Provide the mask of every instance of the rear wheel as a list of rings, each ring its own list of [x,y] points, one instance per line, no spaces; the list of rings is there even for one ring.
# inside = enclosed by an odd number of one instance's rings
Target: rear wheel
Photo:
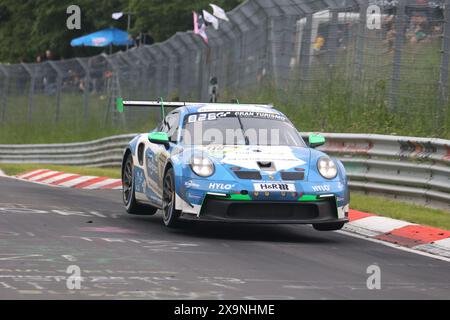
[[[334,223],[327,223],[317,224],[313,224],[314,229],[318,230],[319,231],[333,231],[342,229],[343,225],[344,227],[344,222],[338,222]]]
[[[152,215],[156,213],[157,209],[153,207],[141,204],[136,201],[135,194],[134,183],[133,166],[133,162],[132,155],[128,154],[126,159],[125,164],[122,170],[122,187],[123,201],[125,205],[127,212],[131,214],[142,215]]]
[[[166,173],[163,183],[163,210],[162,208],[163,216],[163,220],[164,224],[168,227],[175,227],[179,226],[179,218],[181,211],[175,209],[175,181],[173,169],[169,168]]]

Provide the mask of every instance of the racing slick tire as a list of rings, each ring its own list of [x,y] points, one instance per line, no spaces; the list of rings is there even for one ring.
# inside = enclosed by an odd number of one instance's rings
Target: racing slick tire
[[[125,205],[126,210],[129,214],[140,215],[153,215],[157,212],[157,208],[150,206],[138,203],[135,197],[134,181],[133,168],[133,162],[132,155],[128,154],[123,167],[122,172],[122,189],[123,201]]]
[[[164,177],[163,184],[163,207],[162,211],[163,215],[163,221],[166,227],[173,228],[180,226],[179,216],[181,215],[181,211],[175,209],[175,203],[176,199],[175,190],[175,178],[173,169],[169,168],[166,173]]]
[[[337,222],[335,223],[327,223],[317,224],[313,224],[313,228],[319,231],[333,231],[342,229],[343,225],[344,227],[344,222]]]

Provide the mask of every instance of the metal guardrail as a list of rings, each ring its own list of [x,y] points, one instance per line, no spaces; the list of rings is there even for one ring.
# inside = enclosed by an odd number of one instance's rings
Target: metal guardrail
[[[351,189],[373,194],[379,194],[388,195],[405,199],[435,207],[450,209],[450,140],[369,134],[352,134],[324,133],[328,143],[318,149],[338,158],[343,162],[350,180]],[[94,166],[103,167],[120,165],[124,147],[136,134],[127,134],[81,143],[26,145],[0,145],[0,163],[33,163]],[[305,139],[309,133],[301,133]]]
[[[99,167],[120,166],[125,146],[136,134],[127,134],[108,137],[92,141],[79,143],[55,144],[8,145],[0,145],[0,163],[38,163],[49,164],[70,165],[93,166]]]
[[[338,158],[343,162],[350,180],[350,189],[373,194],[380,194],[409,200],[434,207],[450,209],[450,140],[431,138],[424,138],[370,134],[347,134],[325,133],[324,135],[327,139],[327,143],[319,149]]]

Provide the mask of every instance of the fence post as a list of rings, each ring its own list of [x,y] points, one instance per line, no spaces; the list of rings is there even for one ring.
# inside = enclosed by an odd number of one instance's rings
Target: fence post
[[[145,46],[143,47],[148,58],[151,61],[149,65],[151,68],[151,79],[149,79],[150,88],[154,90],[150,92],[152,98],[158,97],[160,82],[157,78],[159,73],[160,64],[156,63],[156,56],[154,52],[153,51],[154,45],[150,45],[152,46]]]
[[[401,63],[402,51],[404,43],[405,29],[405,0],[399,0],[396,13],[395,22],[395,31],[396,33],[394,43],[394,47],[393,68],[391,82],[388,99],[389,103],[388,107],[390,111],[395,111],[397,107],[398,93],[400,79]]]
[[[28,113],[27,120],[30,121],[31,121],[33,110],[33,98],[35,86],[35,73],[27,64],[23,63],[21,63],[21,65],[26,71],[29,74],[30,78],[29,98],[28,101]]]
[[[76,58],[76,60],[82,68],[85,74],[84,80],[85,84],[84,83],[83,102],[83,117],[84,121],[88,121],[89,111],[89,101],[90,81],[90,68],[91,62],[90,58],[86,64],[82,59],[78,58]]]
[[[301,90],[302,94],[309,76],[309,70],[311,59],[311,44],[312,28],[313,16],[310,12],[306,16],[306,21],[303,32],[302,38],[301,51],[300,68]]]
[[[143,48],[141,47],[134,50],[132,50],[125,52],[128,54],[121,56],[125,59],[131,64],[133,63],[133,58],[139,61],[141,65],[139,69],[139,85],[140,83],[139,95],[143,97],[145,96],[145,88],[148,86],[147,77],[149,66],[149,61],[147,60],[142,56],[143,52]]]
[[[444,27],[442,45],[442,54],[440,68],[440,76],[439,83],[441,110],[438,110],[439,114],[438,113],[437,118],[440,122],[445,111],[446,105],[448,102],[448,78],[450,54],[450,0],[445,0],[444,23]]]
[[[329,42],[328,40],[329,45],[327,46],[328,64],[329,79],[331,80],[333,75],[333,71],[336,63],[336,59],[338,43],[338,22],[339,12],[337,8],[334,7],[330,8],[331,16],[331,20],[329,32],[328,36]]]
[[[2,93],[2,105],[1,120],[2,122],[6,121],[6,113],[7,105],[8,91],[10,78],[9,73],[7,69],[4,65],[0,64],[0,71],[3,73],[4,77]]]
[[[106,61],[111,67],[112,71],[112,76],[110,80],[111,81],[110,86],[107,90],[108,98],[108,103],[107,107],[105,111],[105,125],[106,125],[109,113],[110,111],[112,114],[112,122],[114,126],[117,121],[117,113],[115,107],[116,100],[118,97],[122,97],[120,82],[119,68],[115,65],[111,57],[103,53],[102,55]],[[120,113],[120,119],[124,128],[126,125],[126,119],[124,113]]]
[[[367,12],[368,4],[364,1],[359,1],[359,5],[360,9],[358,29],[356,37],[355,67],[353,73],[353,79],[352,84],[353,92],[358,92],[358,88],[362,81],[362,69],[364,54],[364,44],[365,40],[366,24]]]
[[[63,74],[59,68],[58,68],[56,63],[52,61],[48,61],[48,62],[52,68],[56,71],[57,75],[56,102],[55,122],[59,122],[61,102],[60,100],[61,96],[62,84]]]

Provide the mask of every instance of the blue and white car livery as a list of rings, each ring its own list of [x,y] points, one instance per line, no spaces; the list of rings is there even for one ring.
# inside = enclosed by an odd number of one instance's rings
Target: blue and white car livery
[[[165,106],[178,107],[164,117],[159,126],[149,133],[137,135],[128,145],[124,153],[122,169],[123,197],[127,212],[135,214],[155,214],[158,208],[162,210],[165,226],[177,226],[180,220],[220,221],[250,223],[281,223],[312,224],[317,230],[338,230],[348,221],[349,197],[348,180],[341,162],[313,148],[326,142],[321,135],[311,135],[307,144],[285,115],[271,107],[264,105],[181,103],[165,103]],[[119,110],[123,111],[123,106],[162,106],[160,102],[119,101]]]

